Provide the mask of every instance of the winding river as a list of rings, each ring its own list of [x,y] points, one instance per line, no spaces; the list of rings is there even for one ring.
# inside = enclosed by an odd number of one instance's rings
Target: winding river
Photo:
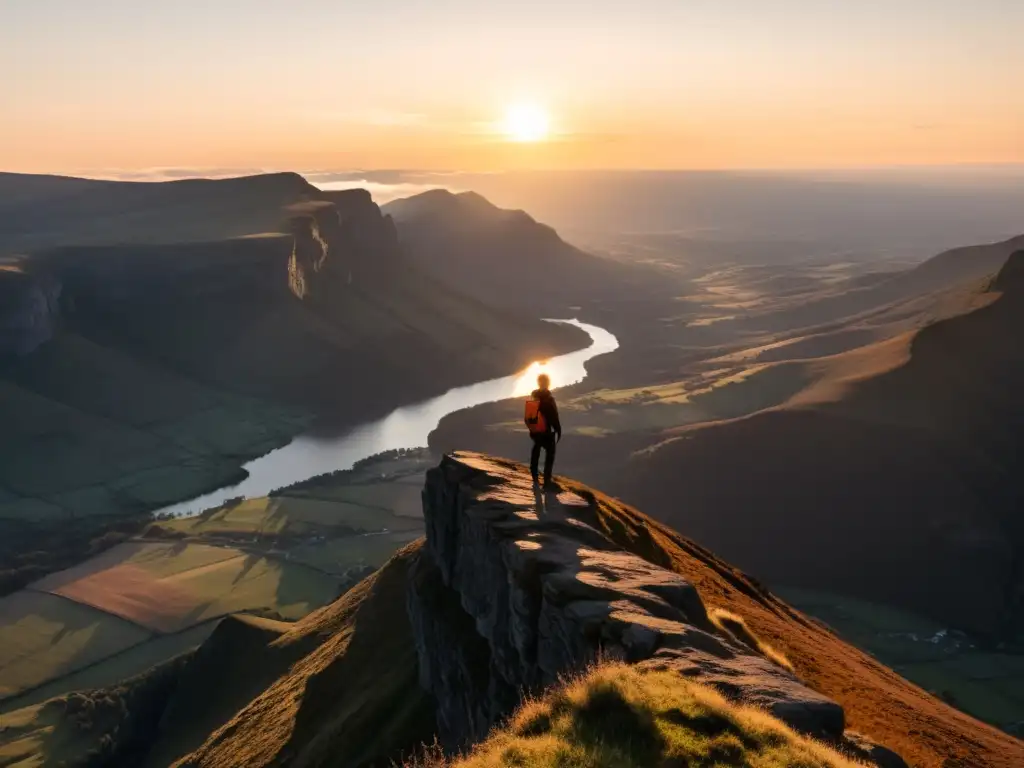
[[[397,408],[385,417],[353,428],[342,435],[333,437],[300,436],[287,445],[243,465],[249,476],[241,483],[160,509],[155,513],[182,516],[196,513],[238,496],[255,497],[266,495],[272,490],[324,473],[349,468],[362,459],[388,450],[426,446],[429,434],[445,415],[466,408],[514,397],[526,396],[534,388],[538,373],[547,372],[551,378],[553,389],[581,382],[586,376],[585,363],[597,356],[611,352],[618,348],[617,338],[605,329],[575,320],[548,320],[573,325],[590,334],[591,344],[587,348],[532,364],[517,374],[452,389],[437,397],[414,404]]]

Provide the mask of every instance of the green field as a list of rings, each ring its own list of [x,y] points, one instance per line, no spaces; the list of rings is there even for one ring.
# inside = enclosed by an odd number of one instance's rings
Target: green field
[[[342,501],[374,509],[388,510],[398,516],[422,519],[422,500],[421,495],[423,480],[422,475],[414,475],[409,482],[394,481],[363,484],[349,484],[295,493],[294,497],[303,496],[317,499]]]
[[[32,586],[33,590],[49,592],[120,617],[155,632],[173,633],[220,616],[250,610],[275,611],[285,618],[295,619],[334,599],[339,586],[336,579],[306,567],[232,548],[190,543],[131,542],[116,547],[82,565],[45,578]]]
[[[219,620],[213,620],[189,628],[179,633],[155,636],[108,658],[51,681],[29,691],[0,703],[0,714],[35,705],[70,691],[91,689],[112,686],[148,670],[154,666],[200,645],[215,630]]]
[[[233,536],[276,535],[300,536],[318,533],[339,536],[338,529],[349,529],[353,534],[383,531],[422,530],[422,505],[419,488],[395,483],[378,483],[369,485],[345,485],[308,491],[304,496],[279,496],[247,500],[193,517],[160,522],[162,528],[191,536]]]
[[[73,334],[62,334],[33,353],[6,367],[0,375],[0,497],[0,516],[34,522],[54,514],[53,507],[75,516],[125,515],[166,505],[239,480],[241,463],[283,444],[306,427],[309,415],[300,410],[214,389],[167,370]]]
[[[113,685],[202,643],[224,615],[249,612],[295,620],[331,601],[366,568],[381,566],[403,545],[422,535],[421,489],[425,467],[433,463],[433,458],[398,454],[308,483],[301,491],[225,504],[190,518],[161,521],[152,525],[148,537],[121,543],[73,567],[45,577],[0,601],[0,712],[8,712],[75,690]],[[60,501],[100,515],[108,490],[104,486],[70,492]],[[26,505],[26,500],[5,496],[0,505]],[[37,515],[45,514],[46,507],[37,505]]]
[[[150,636],[149,632],[122,619],[54,595],[29,591],[22,591],[0,599],[0,699],[7,698],[56,678],[70,673],[147,640]]]
[[[745,365],[711,369],[694,374],[688,379],[641,387],[595,390],[559,401],[559,408],[566,414],[565,423],[570,433],[593,437],[632,432],[669,429],[707,422],[737,418],[783,404],[800,392],[814,380],[814,372],[806,362],[788,362],[768,365]],[[487,428],[507,432],[519,432],[522,428],[519,402],[493,405],[489,411],[502,416]]]
[[[14,498],[13,500],[0,502],[0,519],[19,520],[35,523],[57,521],[69,517],[69,512],[61,506],[34,498]]]
[[[423,535],[420,529],[382,534],[373,534],[335,539],[330,541],[299,545],[289,550],[289,560],[296,562],[300,562],[323,571],[336,574],[342,574],[353,568],[363,566],[381,567],[399,548]]]
[[[960,709],[984,721],[1018,734],[1024,732],[1024,655],[994,652],[981,648],[967,636],[952,632],[932,620],[890,607],[844,596],[804,589],[785,588],[774,590],[793,605],[825,622],[846,640],[871,654],[904,677]]]

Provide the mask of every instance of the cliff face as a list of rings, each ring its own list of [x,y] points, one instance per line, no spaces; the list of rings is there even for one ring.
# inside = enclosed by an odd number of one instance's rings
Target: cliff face
[[[282,208],[302,201],[319,199],[322,193],[296,173],[276,173],[228,179],[188,179],[166,182],[126,182],[21,174],[0,174],[0,255],[31,252],[53,247],[103,244],[114,242],[123,244],[203,242],[279,230]]]
[[[900,756],[871,740],[883,740],[919,768],[1018,768],[1024,764],[1024,743],[947,706],[789,607],[742,572],[638,511],[565,478],[560,494],[536,497],[522,466],[476,454],[451,454],[428,474],[422,497],[428,539],[414,541],[336,601],[292,625],[244,616],[225,620],[197,652],[170,663],[170,683],[151,701],[135,696],[143,677],[88,695],[98,702],[132,699],[131,715],[146,729],[149,753],[106,763],[110,768],[173,765],[197,768],[259,768],[333,765],[360,768],[395,764],[438,735],[450,749],[476,742],[519,703],[524,693],[534,694],[593,660],[622,659],[644,677],[653,668],[678,678],[708,684],[733,701],[749,701],[865,763],[883,768],[907,768]],[[108,738],[106,719],[97,731],[87,721],[82,739],[110,741],[118,751],[132,728],[119,726]],[[719,728],[720,721],[678,709],[672,723],[683,729]],[[766,658],[767,641],[786,654],[796,674]],[[723,608],[746,620],[747,638],[723,618]],[[59,730],[65,697],[49,705]],[[618,709],[602,709],[615,728]],[[844,730],[848,722],[873,739]],[[153,717],[137,718],[140,705]],[[21,731],[8,729],[23,744]]]
[[[54,336],[60,317],[59,303],[62,287],[59,281],[47,277],[29,275],[14,269],[0,271],[0,358],[11,355],[22,356],[30,353]]]
[[[299,298],[328,302],[339,290],[385,274],[387,269],[399,269],[399,247],[397,233],[391,217],[383,215],[366,190],[357,189],[333,193],[331,201],[306,204],[300,214],[291,219],[288,227],[295,241],[288,264],[288,282],[290,290]]]
[[[850,748],[844,736],[845,717],[842,706],[808,687],[792,673],[713,625],[698,590],[681,576],[622,550],[594,525],[594,499],[574,491],[543,495],[534,491],[527,475],[513,464],[475,454],[456,453],[428,473],[423,496],[428,541],[410,579],[408,607],[420,662],[420,682],[436,701],[439,733],[445,748],[455,749],[478,741],[518,703],[523,693],[535,692],[599,659],[620,659],[647,668],[666,669],[713,686],[731,699],[759,705],[795,729]]]

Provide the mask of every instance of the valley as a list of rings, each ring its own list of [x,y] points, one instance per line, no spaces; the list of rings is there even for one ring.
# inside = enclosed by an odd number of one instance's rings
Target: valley
[[[859,265],[681,268],[688,285],[670,316],[668,303],[617,312],[593,305],[584,316],[602,317],[625,343],[612,358],[598,359],[585,383],[560,394],[559,403],[568,432],[558,459],[563,473],[594,483],[658,516],[787,595],[831,595],[795,602],[920,685],[1015,733],[1024,721],[1020,698],[1012,695],[1021,651],[1018,562],[1022,541],[1015,521],[1020,489],[1015,461],[1020,363],[1012,329],[1019,326],[1019,250],[1024,241],[1015,240],[945,253],[907,271],[870,271]],[[519,407],[513,403],[485,405],[447,417],[430,440],[433,447],[457,445],[501,456],[523,456]],[[907,622],[961,634],[969,651],[936,655],[934,644],[905,641],[898,650],[884,638],[905,631]],[[858,601],[879,606],[874,621],[839,619],[830,607]]]
[[[921,261],[907,256],[792,258],[794,243],[628,235],[597,255],[575,247],[525,212],[500,209],[479,195],[438,190],[378,207],[363,190],[323,192],[284,173],[221,188],[184,185],[139,195],[127,188],[82,186],[96,217],[123,234],[117,243],[95,241],[96,222],[70,215],[51,231],[41,210],[59,216],[77,180],[45,180],[0,211],[13,217],[0,240],[9,255],[0,275],[0,587],[0,714],[0,763],[87,752],[106,721],[69,731],[68,709],[114,707],[116,730],[143,735],[104,741],[119,755],[97,765],[208,765],[246,765],[250,748],[272,762],[296,732],[325,727],[354,765],[381,764],[431,738],[435,711],[415,681],[420,628],[407,626],[404,591],[416,585],[428,483],[454,450],[525,459],[521,400],[541,370],[552,373],[565,431],[555,470],[618,498],[572,485],[610,543],[691,578],[715,609],[737,611],[819,692],[838,699],[855,725],[925,765],[1011,765],[1024,718],[1019,507],[1020,346],[1024,238],[955,249]],[[284,705],[338,664],[348,681],[358,664],[384,681],[380,688],[334,681],[346,694],[334,704]],[[207,665],[237,652],[266,668],[250,680],[239,666],[219,670],[221,693],[192,712]],[[248,744],[237,740],[265,716],[267,696],[283,714]],[[383,729],[378,740],[351,740],[348,717]],[[397,632],[387,638],[352,623],[365,611]],[[925,716],[935,736],[914,734],[903,717]],[[127,717],[123,702],[139,700],[156,714]],[[549,502],[538,496],[515,503],[540,516]],[[413,689],[401,712],[386,717],[398,691]],[[982,744],[989,763],[970,762],[971,744]],[[441,608],[459,635],[466,622]],[[382,653],[400,662],[381,673]]]
[[[244,464],[310,431],[338,433],[461,384],[503,375],[531,361],[586,346],[585,333],[491,306],[447,288],[408,265],[391,220],[362,192],[322,193],[295,174],[150,186],[4,174],[0,212],[0,251],[9,261],[0,272],[0,462],[0,582],[7,593],[91,554],[92,542],[113,541],[138,532],[151,511],[245,480]],[[68,530],[68,547],[57,547],[50,537],[54,528]],[[98,231],[110,232],[110,244],[95,244]],[[16,250],[38,244],[32,253]]]

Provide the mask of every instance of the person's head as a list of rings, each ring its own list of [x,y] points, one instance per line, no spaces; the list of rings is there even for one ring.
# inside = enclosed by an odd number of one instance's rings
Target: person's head
[[[539,389],[544,390],[548,390],[550,387],[550,379],[548,375],[543,373],[538,376],[537,382]]]

